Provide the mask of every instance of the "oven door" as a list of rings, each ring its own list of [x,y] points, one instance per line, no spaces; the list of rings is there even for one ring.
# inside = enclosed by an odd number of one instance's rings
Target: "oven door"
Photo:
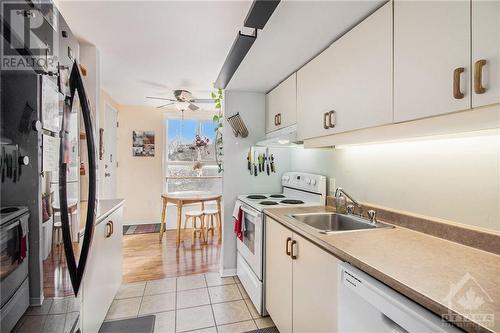
[[[261,282],[262,280],[262,267],[263,227],[263,219],[262,213],[243,205],[241,207],[243,213],[242,220],[242,228],[243,240],[237,240],[237,248],[240,255],[247,263]]]
[[[1,306],[3,306],[10,298],[28,275],[27,257],[23,259],[21,252],[21,223],[27,231],[27,218],[22,217],[0,226],[0,282],[1,290],[0,294]]]

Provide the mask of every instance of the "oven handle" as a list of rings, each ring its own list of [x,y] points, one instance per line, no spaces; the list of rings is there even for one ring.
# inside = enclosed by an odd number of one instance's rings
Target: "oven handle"
[[[4,232],[8,231],[20,225],[20,220],[18,220],[16,221],[12,223],[11,223],[7,226],[6,227],[2,226],[0,229],[1,230]]]
[[[247,214],[256,218],[260,218],[261,214],[262,213],[256,213],[242,206],[239,208],[241,208],[243,212]]]

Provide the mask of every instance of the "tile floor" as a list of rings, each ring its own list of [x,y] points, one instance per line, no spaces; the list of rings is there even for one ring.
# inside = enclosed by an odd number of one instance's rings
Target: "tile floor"
[[[45,298],[42,306],[34,307],[30,307],[17,324],[13,331],[16,333],[38,332],[57,333],[64,333],[71,332],[72,327],[76,322],[78,318],[80,309],[80,299],[73,296],[57,298]]]
[[[218,273],[209,273],[205,274],[194,275],[150,281],[125,284],[119,290],[108,312],[106,320],[116,320],[154,314],[156,318],[155,323],[155,333],[195,332],[200,333],[233,333],[244,332],[275,325],[269,317],[260,317],[237,278],[220,278]]]

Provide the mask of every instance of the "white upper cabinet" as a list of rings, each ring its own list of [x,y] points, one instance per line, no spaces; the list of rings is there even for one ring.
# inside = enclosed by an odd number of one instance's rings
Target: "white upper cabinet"
[[[393,119],[392,102],[392,4],[390,1],[343,36],[297,72],[297,122],[299,139],[305,139],[358,129],[391,123]]]
[[[287,127],[296,123],[297,116],[296,93],[296,73],[294,73],[266,95],[266,133],[268,133],[281,128]]]
[[[500,103],[500,1],[472,0],[472,59],[473,79],[472,102],[472,107],[476,107],[491,104]]]
[[[395,0],[394,5],[394,121],[399,122],[417,119],[471,108],[471,79],[470,56],[471,52],[470,27],[470,1],[411,1]]]

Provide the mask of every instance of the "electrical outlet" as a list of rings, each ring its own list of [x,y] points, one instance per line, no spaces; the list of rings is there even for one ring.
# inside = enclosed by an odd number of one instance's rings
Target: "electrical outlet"
[[[336,187],[336,185],[335,178],[329,178],[329,191],[330,195],[334,195]]]

